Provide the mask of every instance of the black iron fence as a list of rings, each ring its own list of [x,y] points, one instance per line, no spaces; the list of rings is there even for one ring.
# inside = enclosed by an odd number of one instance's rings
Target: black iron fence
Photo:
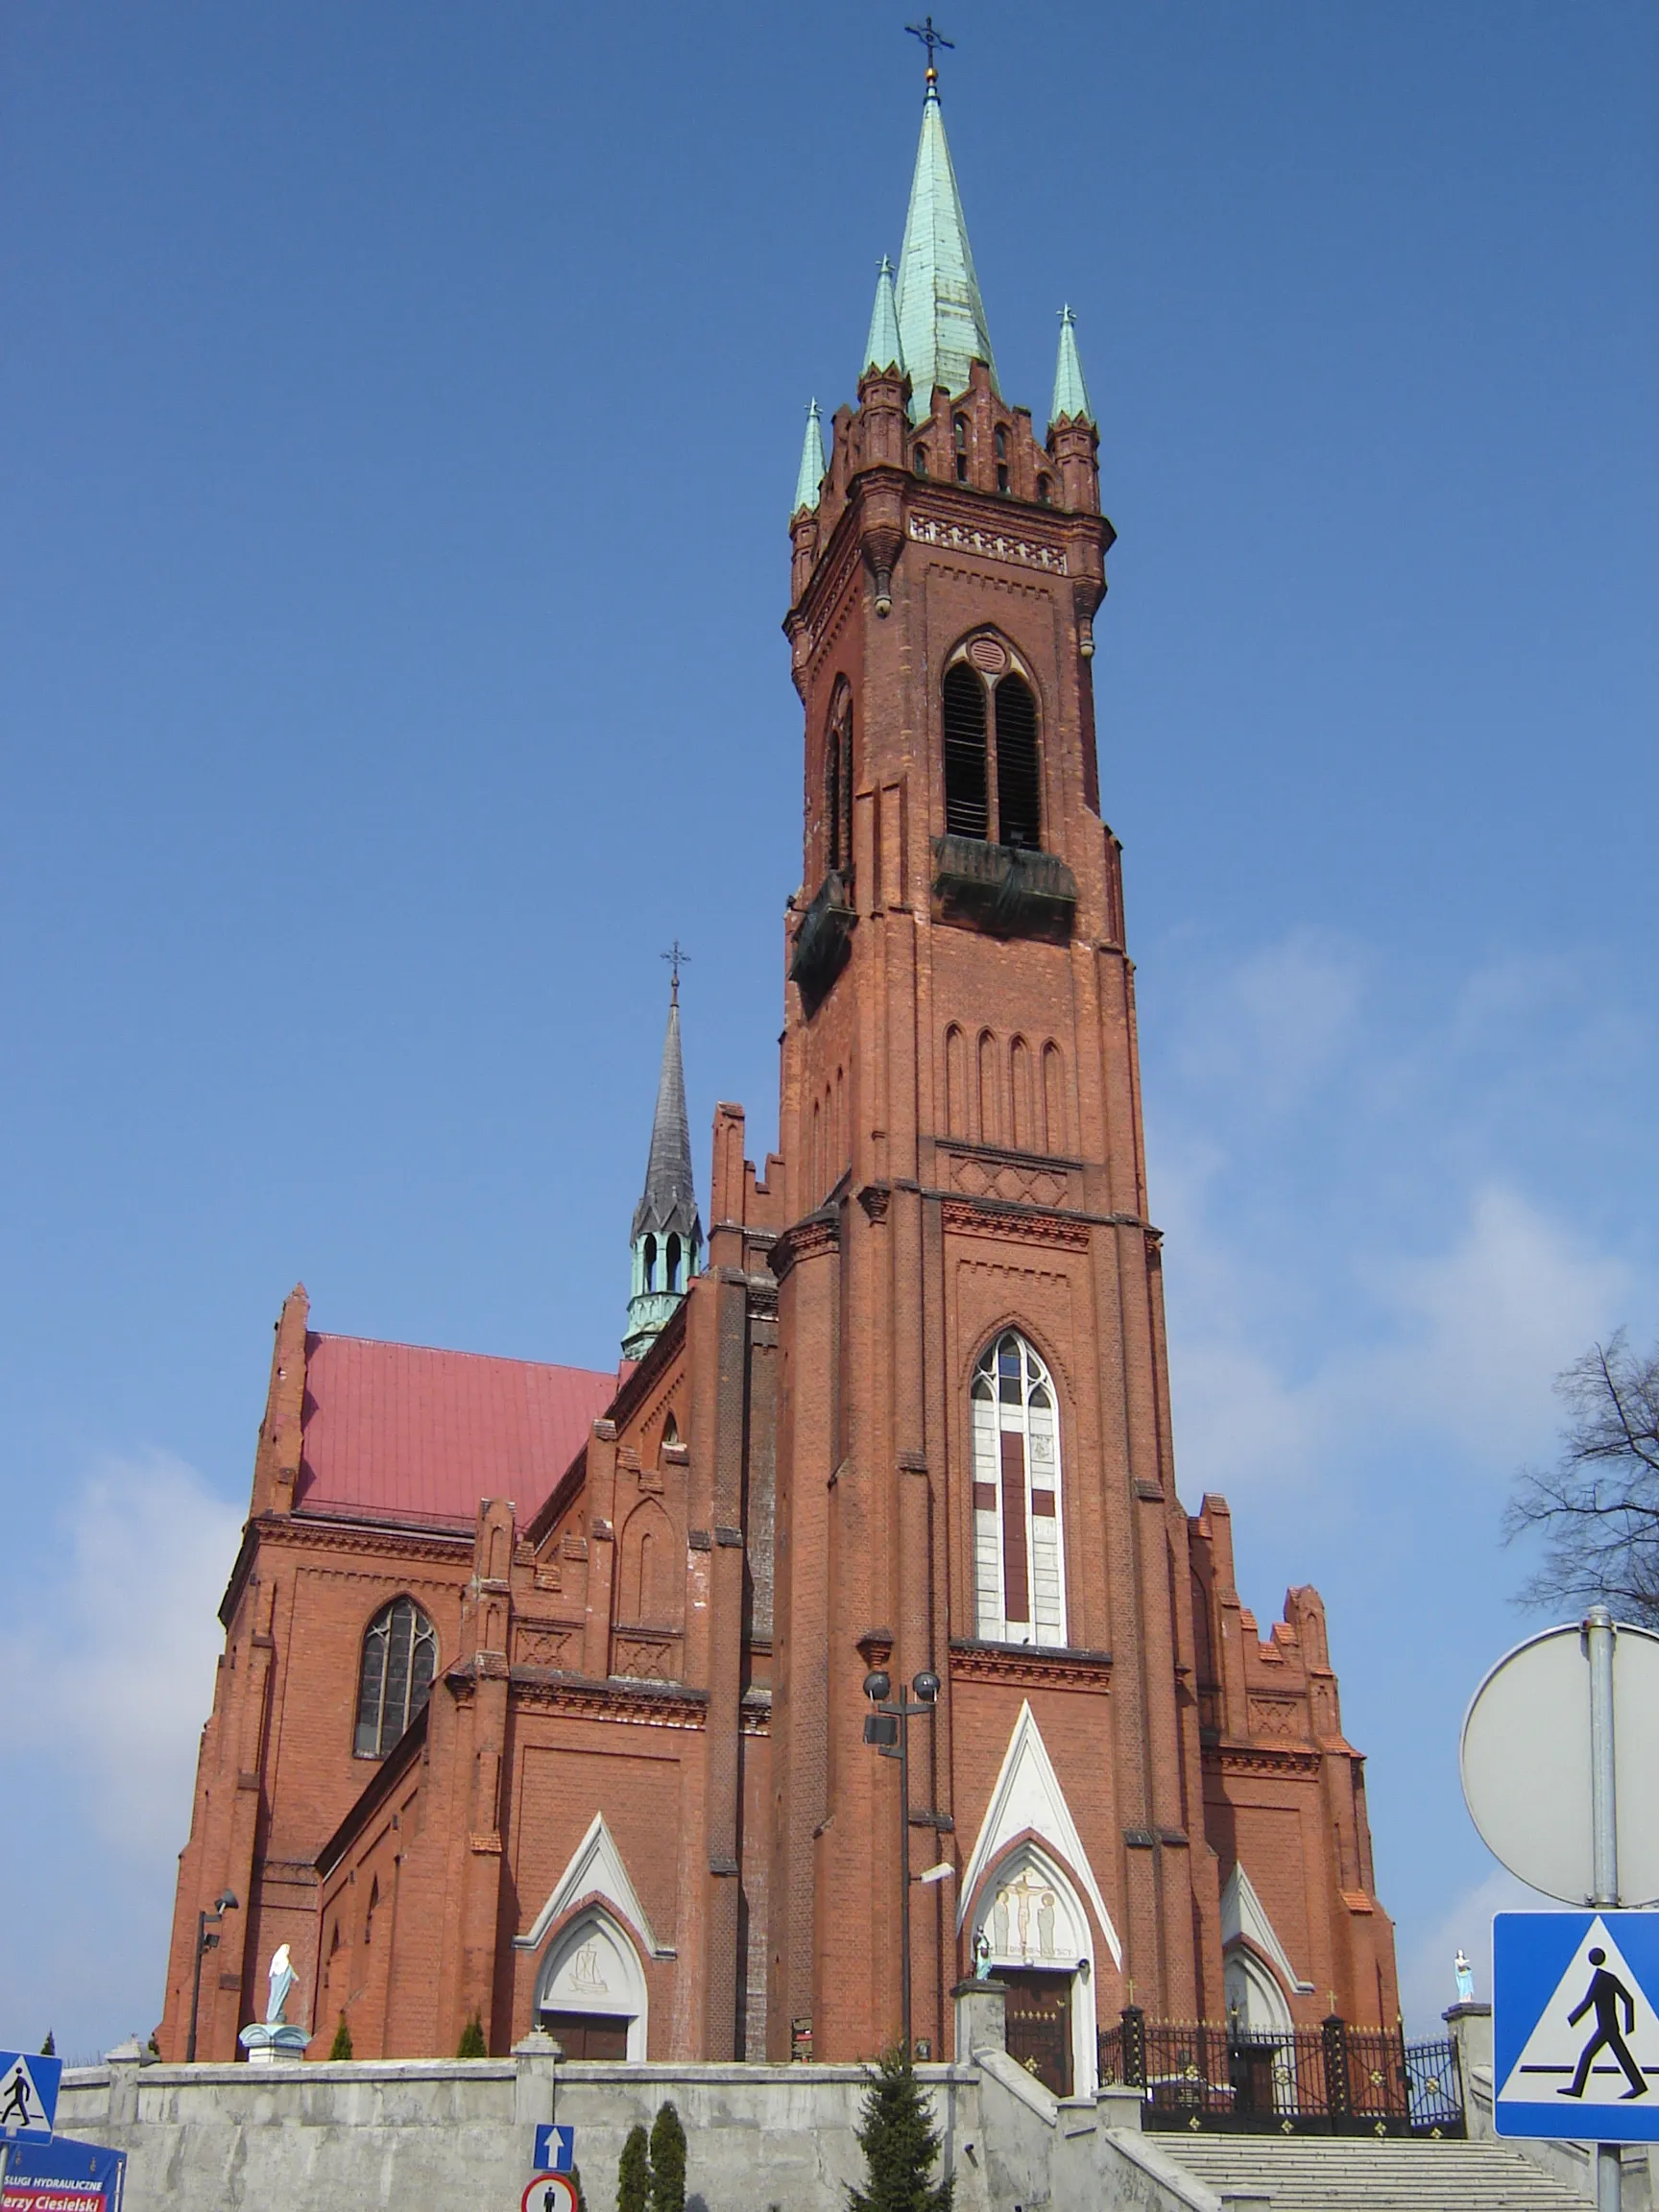
[[[1142,2089],[1144,2124],[1151,2128],[1233,2128],[1293,2132],[1463,2135],[1464,2114],[1455,2053],[1450,2041],[1408,2045],[1402,2032],[1352,2027],[1334,2014],[1314,2029],[1257,2032],[1238,2024],[1159,2022],[1131,2006],[1099,2039],[1100,2079]]]

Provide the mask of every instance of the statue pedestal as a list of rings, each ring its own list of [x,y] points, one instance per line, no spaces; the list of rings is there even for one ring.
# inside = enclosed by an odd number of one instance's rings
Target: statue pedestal
[[[285,2023],[252,2023],[240,2031],[239,2041],[250,2064],[268,2064],[296,2061],[302,2058],[309,2038],[304,2029]]]

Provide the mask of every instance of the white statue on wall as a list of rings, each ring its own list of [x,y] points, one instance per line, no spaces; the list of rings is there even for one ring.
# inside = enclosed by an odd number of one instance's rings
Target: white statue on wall
[[[241,2030],[238,2039],[251,2063],[268,2064],[302,2058],[310,2031],[288,2021],[285,2007],[299,1981],[292,1963],[288,1942],[282,1941],[271,1959],[268,1976],[268,2006],[264,2021],[252,2023]]]
[[[1455,1959],[1455,1972],[1458,2004],[1472,2003],[1474,1996],[1474,1986],[1471,1963],[1460,1946]]]
[[[265,2026],[287,2025],[285,2006],[288,1995],[295,1985],[297,1978],[291,1963],[289,1946],[285,1940],[273,1956],[269,1970],[269,1996]]]

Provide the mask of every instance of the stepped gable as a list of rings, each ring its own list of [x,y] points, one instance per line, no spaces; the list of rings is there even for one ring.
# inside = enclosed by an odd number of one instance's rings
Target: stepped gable
[[[306,1339],[305,1400],[295,1513],[307,1517],[346,1518],[473,1527],[481,1499],[510,1498],[527,1520],[551,1492],[619,1387],[617,1374],[343,1336],[309,1334]]]

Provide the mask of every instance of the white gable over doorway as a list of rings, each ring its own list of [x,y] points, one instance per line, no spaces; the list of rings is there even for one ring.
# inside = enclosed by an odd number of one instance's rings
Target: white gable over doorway
[[[979,1833],[960,1886],[957,1931],[962,1929],[979,1883],[998,1859],[1021,1837],[1032,1834],[1046,1842],[1072,1870],[1083,1888],[1106,1937],[1115,1964],[1121,1965],[1121,1945],[1028,1701],[1022,1702]]]
[[[1286,1987],[1300,1995],[1313,1993],[1314,1984],[1297,1974],[1240,1861],[1237,1860],[1220,1895],[1221,1936],[1224,1949],[1243,1938],[1279,1971]]]
[[[596,1894],[609,1902],[643,1940],[649,1956],[660,1958],[676,1956],[672,1948],[659,1943],[603,1815],[597,1814],[529,1931],[514,1938],[515,1948],[537,1950],[560,1916],[584,1898]]]

